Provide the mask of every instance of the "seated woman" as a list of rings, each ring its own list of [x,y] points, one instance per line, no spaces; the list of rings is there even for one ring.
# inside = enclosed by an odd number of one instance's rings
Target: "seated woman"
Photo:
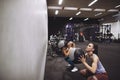
[[[81,70],[80,73],[88,79],[86,80],[108,80],[108,76],[106,71],[101,62],[99,58],[96,54],[97,54],[97,50],[98,46],[92,43],[89,43],[86,48],[87,49],[85,49],[87,53],[87,57],[91,59],[92,61],[91,67],[86,61],[86,58],[83,56],[82,56],[79,58],[82,63],[83,63],[86,68],[86,69]]]
[[[67,47],[63,47],[63,52],[65,56],[65,60],[69,63],[71,72],[75,72],[78,71],[77,67],[74,66],[74,64],[79,63],[81,63],[79,60],[80,55],[84,55],[84,51],[81,50],[83,49],[77,48],[75,47],[75,43],[71,41],[70,40],[67,44]]]

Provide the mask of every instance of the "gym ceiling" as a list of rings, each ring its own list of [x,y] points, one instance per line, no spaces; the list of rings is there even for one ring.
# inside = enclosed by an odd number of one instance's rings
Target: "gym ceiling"
[[[47,0],[48,10],[48,16],[51,17],[66,17],[75,18],[73,17],[80,18],[94,18],[96,19],[104,17],[108,15],[114,15],[119,13],[120,11],[120,0],[60,0],[62,1],[60,4],[59,0]],[[91,4],[92,3],[94,4]]]

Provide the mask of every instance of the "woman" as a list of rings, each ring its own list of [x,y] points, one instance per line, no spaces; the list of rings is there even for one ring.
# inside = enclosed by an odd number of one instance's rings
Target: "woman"
[[[65,56],[65,60],[68,62],[70,67],[68,68],[72,71],[70,72],[74,72],[78,71],[77,66],[76,68],[74,64],[82,63],[79,61],[79,59],[80,55],[84,55],[84,50],[83,52],[81,48],[77,48],[75,47],[75,43],[71,41],[70,40],[67,44],[67,48],[63,48],[63,52]]]
[[[83,63],[86,68],[86,69],[81,70],[80,73],[88,79],[86,80],[108,80],[108,76],[105,69],[101,63],[99,57],[97,56],[97,52],[98,46],[92,43],[89,43],[86,48],[85,50],[86,50],[87,55],[85,55],[89,57],[87,58],[90,58],[92,61],[91,67],[86,61],[86,58],[83,56],[82,56],[79,58],[82,63]]]

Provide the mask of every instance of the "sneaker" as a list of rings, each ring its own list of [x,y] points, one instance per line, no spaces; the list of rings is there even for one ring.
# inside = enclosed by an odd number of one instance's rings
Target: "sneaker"
[[[77,69],[79,68],[75,67],[71,70],[71,72],[75,72],[79,70]]]
[[[68,64],[67,67],[70,67],[72,65]]]

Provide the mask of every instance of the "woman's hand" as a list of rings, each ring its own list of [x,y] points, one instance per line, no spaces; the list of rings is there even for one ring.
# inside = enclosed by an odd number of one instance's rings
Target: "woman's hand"
[[[79,61],[81,61],[83,63],[87,62],[86,61],[86,59],[84,55],[82,55],[79,57]]]
[[[62,52],[63,50],[64,55],[67,56],[69,55],[69,49],[64,47],[63,46]]]

